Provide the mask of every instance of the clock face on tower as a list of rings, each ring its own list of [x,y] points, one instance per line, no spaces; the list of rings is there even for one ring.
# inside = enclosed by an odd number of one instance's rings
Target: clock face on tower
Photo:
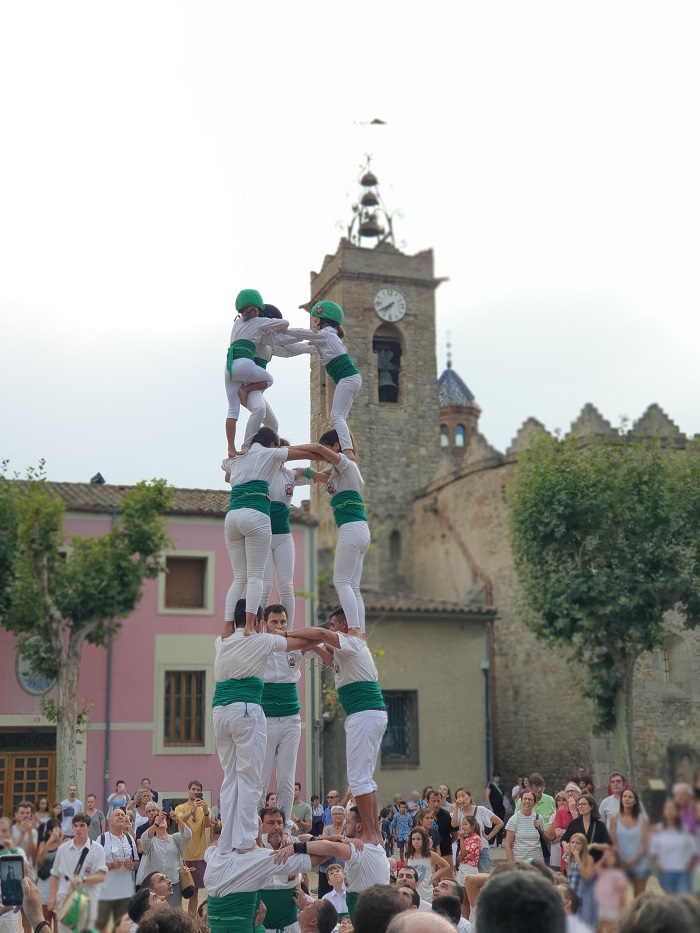
[[[376,295],[374,301],[375,311],[382,320],[389,322],[394,322],[403,318],[406,312],[406,301],[402,294],[395,289],[386,287],[379,290]]]

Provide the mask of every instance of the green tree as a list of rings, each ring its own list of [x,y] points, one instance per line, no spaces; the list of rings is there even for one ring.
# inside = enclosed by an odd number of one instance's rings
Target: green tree
[[[542,432],[530,450],[521,455],[516,479],[508,491],[510,530],[516,569],[522,590],[525,620],[535,634],[553,646],[563,647],[584,672],[588,696],[593,700],[596,734],[613,732],[618,765],[634,780],[632,731],[634,665],[641,654],[662,646],[665,637],[664,612],[680,608],[690,628],[700,622],[700,446],[693,440],[683,450],[659,440],[640,441],[625,435],[608,439],[556,439]]]
[[[164,516],[171,503],[171,490],[163,479],[139,483],[124,494],[110,532],[92,539],[66,534],[63,527],[64,503],[45,481],[42,464],[38,470],[29,470],[25,480],[8,479],[5,462],[0,473],[0,623],[18,637],[18,647],[37,672],[56,679],[57,767],[57,790],[62,793],[75,778],[77,767],[77,738],[80,715],[77,690],[81,653],[84,643],[104,645],[109,637],[133,611],[141,598],[143,581],[157,577],[162,568],[161,553],[168,542]]]

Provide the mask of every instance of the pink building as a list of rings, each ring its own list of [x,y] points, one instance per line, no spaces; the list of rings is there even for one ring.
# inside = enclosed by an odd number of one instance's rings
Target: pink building
[[[226,593],[233,577],[224,539],[224,520],[228,504],[228,491],[175,489],[167,524],[173,547],[166,553],[167,573],[145,584],[143,598],[136,610],[124,623],[108,649],[86,645],[83,650],[78,695],[82,704],[91,704],[89,723],[75,777],[83,802],[86,793],[95,792],[100,808],[118,780],[125,780],[131,794],[147,776],[161,798],[182,797],[191,778],[203,782],[206,800],[216,805],[222,774],[212,736],[211,701],[213,693],[214,638],[220,632]],[[18,800],[46,794],[62,799],[67,788],[55,788],[55,728],[41,715],[40,698],[51,687],[34,676],[16,651],[15,637],[0,627],[0,813],[9,815]],[[48,483],[66,504],[65,527],[68,532],[93,537],[108,532],[124,488],[113,485]],[[306,800],[319,788],[320,661],[309,658],[299,686],[302,709],[302,737],[297,772]],[[304,509],[293,509],[291,521],[296,550],[295,585],[307,598],[296,598],[297,625],[311,624],[315,613],[316,573],[315,522]]]

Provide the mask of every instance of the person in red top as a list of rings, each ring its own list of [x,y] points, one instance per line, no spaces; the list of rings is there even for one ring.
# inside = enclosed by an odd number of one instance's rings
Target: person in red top
[[[572,820],[579,815],[577,807],[581,792],[577,784],[573,780],[565,786],[565,793],[568,807],[556,810],[553,823],[548,828],[548,834],[551,841],[555,842],[561,839]],[[564,846],[562,847],[560,867],[564,872],[565,858]]]

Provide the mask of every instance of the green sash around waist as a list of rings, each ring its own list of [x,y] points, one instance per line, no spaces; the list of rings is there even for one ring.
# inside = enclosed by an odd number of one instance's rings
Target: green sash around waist
[[[265,682],[262,694],[262,707],[267,717],[282,717],[295,715],[300,712],[300,705],[296,683],[275,683]]]
[[[216,682],[212,705],[212,707],[225,706],[238,702],[261,704],[262,695],[264,684],[261,678],[255,677],[249,677],[238,679],[231,679]]]
[[[265,370],[267,369],[268,361],[260,357],[254,356],[253,361],[257,366]]]
[[[291,534],[289,517],[290,515],[290,508],[283,502],[272,500],[270,506],[271,530],[272,534]]]
[[[359,375],[359,372],[355,366],[350,356],[346,353],[333,358],[330,362],[325,365],[325,370],[334,382],[336,384],[343,378],[354,375]]]
[[[232,486],[228,511],[245,508],[256,510],[269,516],[270,512],[269,483],[262,480],[252,480]]]
[[[237,931],[251,931],[257,909],[258,897],[258,891],[251,892],[236,892],[220,897],[209,896],[207,901],[208,915],[208,926],[212,933],[237,933]]]
[[[258,892],[258,905],[261,900],[265,903],[267,909],[264,921],[265,930],[281,930],[297,921],[298,910],[293,900],[294,888],[284,889],[263,889]]]
[[[348,715],[367,710],[385,710],[386,708],[381,689],[376,681],[361,681],[343,685],[337,690],[338,698],[347,716]]]
[[[346,892],[346,902],[351,920],[354,925],[354,920],[355,910],[356,904],[359,897],[359,893],[355,892]],[[212,926],[212,931],[214,929]]]
[[[350,522],[367,521],[366,513],[364,507],[364,503],[359,493],[353,490],[347,490],[336,494],[331,498],[330,503],[333,510],[334,517],[337,527]]]
[[[226,366],[230,380],[232,377],[232,372],[233,360],[241,358],[247,358],[251,360],[255,358],[255,344],[247,340],[236,340],[231,343],[227,352]]]

